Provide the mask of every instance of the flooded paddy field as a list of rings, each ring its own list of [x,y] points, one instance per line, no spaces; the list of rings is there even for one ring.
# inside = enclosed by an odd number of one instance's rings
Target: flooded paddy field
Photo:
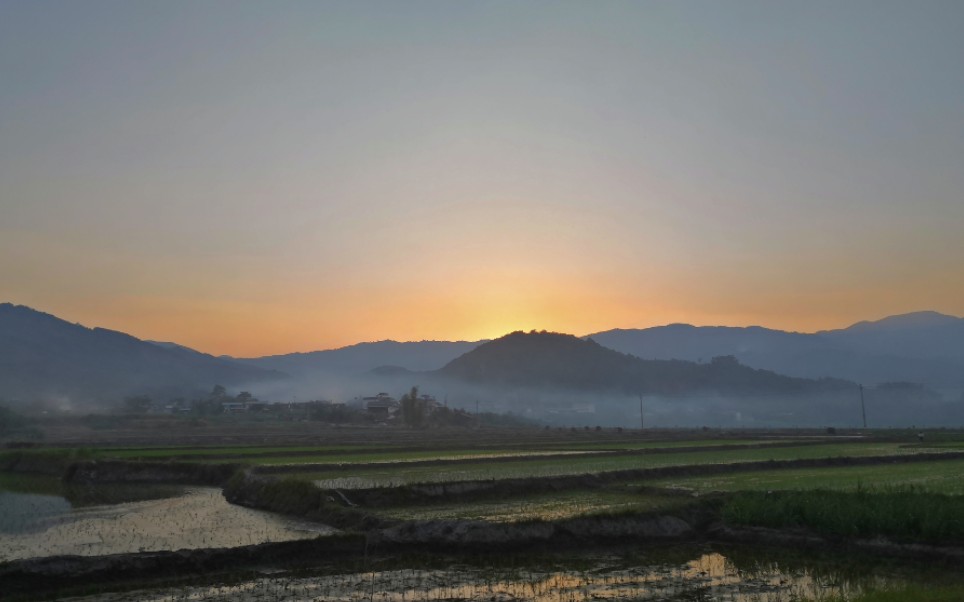
[[[936,577],[942,583],[960,586],[962,577],[922,566],[883,564],[841,557],[788,555],[772,550],[767,553],[747,549],[693,545],[650,548],[632,547],[563,554],[542,553],[523,557],[511,555],[465,559],[430,557],[391,559],[373,557],[366,567],[320,569],[289,573],[275,573],[203,585],[152,588],[71,598],[72,602],[153,602],[238,600],[248,602],[271,600],[296,602],[319,601],[457,601],[474,602],[493,601],[586,602],[594,600],[653,600],[755,602],[792,602],[849,599],[867,591],[896,588]]]
[[[61,555],[93,556],[148,551],[230,547],[313,537],[331,533],[328,527],[229,504],[224,498],[219,488],[166,485],[108,485],[67,487],[55,479],[5,475],[0,484],[0,561]]]
[[[78,569],[63,565],[60,584],[50,584],[50,599],[94,591],[98,595],[77,600],[709,600],[754,602],[851,599],[873,589],[963,580],[960,567],[942,565],[926,580],[881,555],[854,570],[846,557],[829,563],[823,553],[840,553],[837,530],[818,531],[828,538],[805,559],[786,558],[787,548],[736,550],[734,541],[769,546],[769,539],[714,536],[713,523],[730,527],[730,502],[757,503],[745,496],[755,491],[838,489],[913,485],[929,494],[962,495],[964,466],[957,446],[923,446],[904,437],[864,438],[779,435],[658,439],[578,431],[561,433],[465,433],[461,440],[436,438],[419,449],[411,433],[390,433],[354,443],[335,440],[326,445],[204,446],[67,448],[68,458],[35,466],[71,466],[64,480],[0,473],[0,562],[44,558],[79,554],[93,568],[108,555],[130,555],[122,577],[106,573],[83,580],[83,589],[66,590]],[[168,467],[187,465],[207,476],[216,458],[238,459],[213,481],[226,487],[170,484],[103,484],[109,474],[113,480],[156,478]],[[322,523],[339,525],[358,547],[302,559],[301,550],[321,550],[336,538],[313,539],[335,531]],[[681,535],[641,533],[646,520],[682,520]],[[138,566],[173,566],[185,552],[152,559],[150,553],[194,549],[182,568],[159,575]],[[929,544],[960,547],[956,534],[938,525]],[[746,511],[733,527],[782,529]],[[327,462],[326,469],[297,466],[278,472],[276,463]],[[286,551],[275,556],[261,556],[265,542],[275,542]],[[920,542],[920,531],[896,531],[902,543]],[[4,453],[50,455],[65,452],[41,448]],[[203,570],[189,568],[196,557],[208,563]],[[726,465],[756,462],[751,471]],[[939,510],[957,503],[931,499]],[[788,520],[791,529],[817,527]],[[857,507],[845,498],[835,508]],[[543,541],[530,533],[550,532]],[[9,463],[15,470],[32,464]]]

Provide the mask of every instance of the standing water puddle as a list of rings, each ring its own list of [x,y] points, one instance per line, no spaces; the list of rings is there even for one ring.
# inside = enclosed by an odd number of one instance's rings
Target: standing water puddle
[[[822,600],[834,596],[850,596],[870,586],[886,585],[894,580],[870,573],[846,578],[829,570],[795,566],[791,568],[769,561],[742,561],[741,567],[718,551],[690,551],[689,560],[665,561],[629,559],[616,556],[587,558],[552,563],[551,567],[526,568],[524,558],[517,567],[481,567],[477,565],[456,565],[441,569],[410,569],[289,577],[274,575],[239,583],[197,587],[179,587],[99,595],[96,599],[114,602],[159,602],[173,600],[207,601],[236,600],[244,602],[271,600],[295,602],[306,601],[490,601],[587,602],[593,600],[663,600],[753,602],[789,602],[803,599]],[[93,600],[89,597],[71,599],[79,602]],[[567,568],[566,564],[579,565],[579,569]]]
[[[229,504],[218,489],[143,485],[101,486],[78,489],[58,487],[56,483],[36,481],[36,487],[18,487],[19,491],[0,488],[0,561],[59,555],[81,555],[86,556],[193,548],[219,548],[308,538],[334,532],[331,528]]]

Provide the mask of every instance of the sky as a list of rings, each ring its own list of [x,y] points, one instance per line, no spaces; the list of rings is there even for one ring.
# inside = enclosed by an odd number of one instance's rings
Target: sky
[[[809,332],[921,309],[964,314],[964,2],[860,1],[405,1],[6,1],[0,2],[0,300],[27,305],[74,322],[187,345],[209,353],[254,356],[331,348],[369,340],[479,340],[516,330],[543,329],[579,334],[673,323],[769,327]]]

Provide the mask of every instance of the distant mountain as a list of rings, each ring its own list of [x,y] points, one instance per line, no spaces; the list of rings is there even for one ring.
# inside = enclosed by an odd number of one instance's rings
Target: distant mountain
[[[897,381],[917,382],[939,389],[964,388],[964,320],[934,312],[918,312],[871,322],[861,322],[845,329],[808,334],[755,327],[701,327],[679,324],[644,329],[612,330],[589,335],[592,339],[604,347],[643,359],[676,360],[705,363],[718,356],[733,355],[745,366],[801,378],[839,378],[871,385]],[[459,356],[480,346],[483,342],[420,341],[416,342],[380,341],[353,345],[337,349],[236,360],[248,365],[285,372],[303,380],[321,378],[329,380],[367,374],[381,366],[394,366],[416,372],[437,370]],[[387,371],[376,371],[376,375],[387,375]]]
[[[542,332],[516,332],[482,345],[452,361],[438,371],[439,375],[449,379],[495,386],[615,391],[631,394],[681,395],[690,394],[750,395],[811,393],[854,387],[850,382],[793,378],[739,364],[734,357],[715,357],[712,362],[702,364],[680,360],[645,360],[604,347],[592,339],[582,339],[571,335]]]
[[[907,332],[924,329],[934,329],[960,327],[964,319],[932,311],[920,311],[886,317],[876,321],[862,321],[840,330],[821,331],[824,332],[833,333],[845,331],[852,332]]]
[[[52,405],[80,407],[109,406],[119,402],[124,395],[135,394],[181,395],[198,390],[208,391],[216,384],[235,386],[281,378],[283,374],[213,357],[179,346],[165,346],[144,341],[123,333],[99,328],[88,328],[27,307],[0,303],[0,398],[23,403],[48,403]]]
[[[861,399],[865,400],[868,426],[950,425],[964,423],[964,402],[947,398],[925,386],[901,383],[864,387],[863,392],[852,382],[840,379],[792,377],[743,365],[733,354],[717,355],[701,362],[673,359],[644,359],[610,349],[593,340],[555,333],[516,332],[482,345],[455,359],[438,371],[423,376],[422,381],[462,407],[472,409],[472,400],[485,399],[493,410],[517,412],[534,419],[560,425],[634,425],[644,419],[650,426],[860,426],[863,419]],[[722,352],[733,348],[723,344],[731,338],[770,352],[784,341],[795,341],[800,335],[762,329],[710,329],[707,334],[712,344],[701,347],[701,352]],[[699,338],[700,328],[675,326],[657,330],[659,335],[676,332]]]
[[[931,311],[886,318],[876,322],[862,322],[845,329],[818,332],[813,334],[792,333],[758,327],[698,327],[680,324],[636,330],[611,330],[590,335],[592,339],[609,348],[646,359],[681,359],[700,362],[719,355],[733,355],[746,365],[793,376],[809,378],[834,377],[870,384],[901,381],[922,383],[935,388],[964,388],[964,320]]]
[[[337,349],[242,359],[236,360],[245,364],[265,369],[279,370],[297,377],[331,374],[350,376],[360,375],[383,366],[389,366],[415,371],[425,371],[438,369],[454,358],[477,347],[481,342],[465,342],[426,341],[414,342],[381,341],[361,343]]]
[[[558,425],[639,425],[643,408],[646,424],[660,426],[726,425],[731,426],[809,426],[853,423],[852,400],[859,401],[857,385],[839,380],[794,378],[742,365],[732,356],[717,356],[706,362],[642,359],[610,349],[593,340],[555,333],[517,332],[479,346],[431,374],[429,385],[443,392],[455,404],[471,408],[471,400],[486,399],[493,410],[515,412],[534,419]]]
[[[810,351],[820,348],[823,344],[811,335],[773,330],[756,326],[743,328],[718,326],[708,327],[699,327],[686,324],[674,324],[665,326],[642,329],[617,329],[593,334],[588,337],[604,346],[645,359],[678,359],[701,362],[716,356],[731,355],[742,357],[749,352],[767,354],[789,348]]]
[[[912,358],[942,362],[953,362],[964,368],[964,319],[933,312],[919,312],[885,318],[874,322],[863,321],[841,330],[822,331],[816,334],[848,350],[859,353]]]
[[[172,342],[151,341],[149,339],[147,342],[169,350],[172,350],[185,353],[190,355],[208,358],[215,357],[211,355],[201,352],[189,347]],[[221,359],[226,359],[230,361],[233,358],[226,357]]]
[[[919,312],[812,334],[793,333],[763,328],[699,327],[681,324],[637,330],[610,330],[585,338],[544,332],[514,333],[493,341],[371,342],[325,351],[243,359],[214,357],[171,342],[147,342],[119,332],[76,325],[26,307],[0,303],[0,399],[90,409],[115,405],[124,395],[146,393],[158,399],[207,393],[215,383],[248,390],[264,399],[348,399],[381,391],[402,392],[415,385],[458,408],[526,412],[528,416],[562,424],[584,424],[585,415],[607,425],[639,420],[639,395],[646,397],[646,411],[659,425],[793,425],[854,424],[859,397],[855,382],[863,383],[870,424],[964,423],[964,319],[931,312]]]

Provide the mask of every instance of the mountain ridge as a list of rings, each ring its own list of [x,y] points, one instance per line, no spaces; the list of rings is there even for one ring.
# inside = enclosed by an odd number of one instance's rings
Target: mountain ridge
[[[0,381],[5,385],[0,396],[19,398],[40,397],[88,399],[99,403],[129,393],[186,391],[218,384],[237,387],[249,383],[269,397],[354,395],[391,376],[415,381],[434,371],[442,375],[454,360],[494,341],[372,341],[333,349],[251,358],[216,357],[176,343],[145,341],[119,331],[76,324],[28,307],[4,303],[0,304]],[[761,370],[796,379],[836,378],[871,385],[895,381],[917,382],[940,390],[964,390],[964,319],[926,310],[857,323],[847,328],[810,333],[791,332],[762,327],[700,326],[678,323],[644,329],[614,329],[580,337],[565,335],[570,340],[588,340],[600,348],[643,360],[661,360],[660,369],[669,373],[685,371],[679,361],[704,364],[716,357],[733,356],[745,369]],[[610,355],[608,359],[617,367],[627,361]],[[694,379],[702,378],[700,371],[687,366]],[[574,378],[572,373],[556,375],[563,381]],[[601,380],[619,380],[612,374]],[[10,321],[15,314],[24,319]]]
[[[644,358],[697,360],[718,355],[734,355],[747,365],[793,376],[812,378],[829,376],[871,384],[893,381],[908,381],[924,383],[939,388],[964,389],[964,319],[931,311],[887,316],[880,320],[858,322],[846,328],[805,333],[776,330],[758,326],[744,327],[672,325],[638,329],[617,329],[594,333],[589,336],[607,347]]]
[[[853,387],[853,383],[796,378],[742,365],[732,356],[716,356],[708,364],[680,360],[648,360],[608,348],[591,339],[561,333],[517,331],[488,342],[453,360],[436,372],[443,376],[465,381],[531,387],[546,386],[593,390],[609,388],[631,394],[653,394],[672,395],[709,392],[748,395],[771,392],[787,393],[829,388]]]
[[[25,306],[3,303],[0,307],[0,381],[3,385],[0,396],[16,399],[47,401],[56,405],[102,407],[114,404],[125,395],[149,393],[168,395],[184,394],[218,384],[237,385],[283,378],[281,373],[242,365],[184,348],[168,348],[141,340],[126,333],[98,327],[89,328]]]
[[[848,331],[887,328],[896,328],[945,326],[960,323],[964,318],[950,315],[931,310],[923,310],[909,313],[891,315],[877,320],[863,320],[844,328],[818,331],[814,334],[833,333],[843,331]]]

